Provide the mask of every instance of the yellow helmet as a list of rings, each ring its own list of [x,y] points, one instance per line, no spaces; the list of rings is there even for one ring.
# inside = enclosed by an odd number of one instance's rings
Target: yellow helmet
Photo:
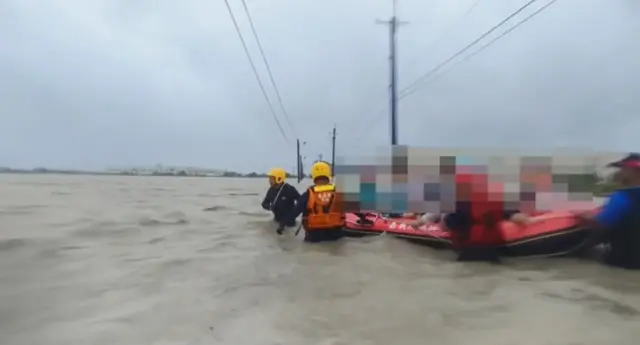
[[[313,180],[314,180],[319,177],[325,177],[329,179],[331,179],[331,170],[330,165],[325,162],[319,161],[315,163],[314,163],[311,168],[311,176]]]
[[[285,180],[287,175],[285,170],[281,168],[273,168],[268,172],[268,176],[269,178],[273,178],[274,182],[277,184],[283,183]]]

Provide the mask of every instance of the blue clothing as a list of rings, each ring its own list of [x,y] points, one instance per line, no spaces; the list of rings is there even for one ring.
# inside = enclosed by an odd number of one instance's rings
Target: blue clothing
[[[633,189],[640,191],[640,186],[623,190],[619,190],[610,195],[609,199],[595,219],[602,225],[608,228],[612,228],[616,226],[629,211],[630,213],[633,202],[628,191]]]
[[[610,265],[628,269],[640,269],[640,187],[635,187],[621,190],[612,194],[608,202],[604,207],[601,213],[597,215],[596,219],[602,226],[601,239],[609,243],[609,251],[604,255],[604,262]]]

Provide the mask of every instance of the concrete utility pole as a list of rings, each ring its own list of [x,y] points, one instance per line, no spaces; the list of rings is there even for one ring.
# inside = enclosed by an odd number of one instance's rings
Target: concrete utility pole
[[[296,172],[298,183],[302,182],[301,181],[304,177],[303,168],[302,157],[300,149],[300,140],[296,138],[297,156],[297,167]]]
[[[397,64],[396,55],[397,51],[396,42],[396,33],[398,26],[407,24],[407,22],[398,21],[396,15],[397,0],[392,0],[393,4],[392,15],[391,19],[387,21],[377,20],[377,24],[383,24],[389,26],[390,42],[390,106],[391,128],[391,145],[398,145],[398,134],[397,111]]]

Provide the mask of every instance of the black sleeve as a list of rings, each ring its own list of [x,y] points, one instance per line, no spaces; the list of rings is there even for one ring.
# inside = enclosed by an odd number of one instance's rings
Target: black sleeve
[[[262,208],[266,210],[270,210],[271,206],[271,202],[272,203],[275,196],[274,192],[276,189],[272,187],[270,187],[265,195],[265,196],[261,204]]]

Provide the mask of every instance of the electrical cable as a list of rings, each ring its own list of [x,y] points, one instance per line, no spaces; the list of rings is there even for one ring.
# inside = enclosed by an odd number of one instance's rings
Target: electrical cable
[[[361,131],[359,131],[356,135],[349,137],[354,139],[351,140],[354,144],[359,142],[366,134],[370,132],[374,125],[378,123],[378,122],[383,116],[387,114],[387,110],[386,109],[384,110],[379,112],[375,118],[371,121],[366,122],[367,126],[361,127]]]
[[[262,93],[267,103],[271,113],[276,122],[280,132],[284,138],[286,143],[288,144],[289,140],[284,131],[271,102],[268,96],[264,86],[261,80],[250,54],[245,41],[239,27],[228,0],[224,0],[230,16],[232,20],[237,33],[245,52]]]
[[[442,43],[444,39],[452,33],[473,11],[480,3],[483,0],[476,0],[467,10],[462,16],[445,30],[443,34],[442,34],[425,48],[424,51],[430,51]],[[406,75],[408,71],[413,70],[417,63],[422,60],[418,56],[408,64],[407,63],[408,67],[403,70],[400,74]]]
[[[482,46],[477,50],[457,62],[444,72],[440,73],[425,81],[425,83],[418,88],[405,93],[400,96],[399,100],[412,94],[431,82],[436,78],[441,76],[449,72],[458,66],[469,60],[501,39],[514,31],[519,27],[530,20],[537,15],[545,10],[559,0],[552,0],[517,23],[512,27],[505,31],[495,38]],[[381,113],[375,120],[369,122],[371,125],[367,127],[370,129],[385,113]],[[355,141],[359,141],[364,134],[368,132],[368,131],[363,131],[362,135],[357,136]],[[532,2],[525,5],[526,6],[532,3]],[[537,0],[533,0],[534,3]]]
[[[471,48],[487,36],[496,30],[525,9],[533,4],[539,0],[531,0],[486,32],[477,38],[462,49],[445,60],[434,68],[429,71],[418,78],[408,86],[400,91],[400,98],[403,98],[405,93],[413,93],[412,89],[419,86],[422,82],[428,78],[447,64]]]
[[[254,37],[257,43],[261,55],[270,79],[272,85],[275,91],[280,107],[291,130],[295,137],[297,137],[296,133],[293,126],[291,122],[287,111],[285,107],[278,87],[273,76],[270,65],[267,59],[260,40],[251,15],[248,7],[245,0],[241,0],[245,13],[247,17]]]
[[[515,30],[522,25],[537,15],[545,10],[553,4],[559,0],[552,0],[522,20],[517,23],[512,27],[507,30],[487,43],[483,45],[477,50],[455,63],[449,68],[443,72],[438,74],[427,80],[418,88],[404,94],[400,97],[400,99],[408,96],[421,89],[429,84],[438,78],[450,72],[460,65],[468,61],[472,58],[491,46],[496,42]]]

